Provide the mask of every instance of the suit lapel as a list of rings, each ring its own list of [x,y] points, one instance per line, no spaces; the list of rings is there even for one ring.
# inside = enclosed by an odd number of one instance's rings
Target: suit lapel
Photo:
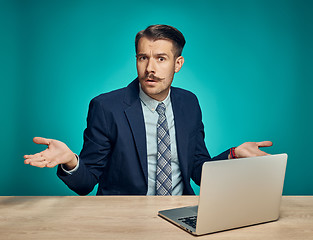
[[[146,139],[146,135],[144,119],[142,109],[141,103],[139,97],[139,82],[137,79],[128,85],[125,96],[124,101],[128,106],[125,110],[125,114],[127,118],[132,132],[140,162],[141,166],[145,179],[147,184],[148,177],[147,168],[148,170],[147,163],[147,156]]]
[[[124,99],[124,103],[128,105],[125,110],[125,114],[127,118],[133,135],[141,166],[145,179],[147,185],[148,176],[147,155],[146,139],[146,135],[144,119],[143,115],[142,108],[139,96],[139,83],[138,78],[128,85]],[[186,129],[186,125],[185,121],[187,121],[186,112],[183,107],[182,101],[182,97],[178,94],[175,88],[171,88],[171,100],[175,123],[175,128],[177,149],[180,168],[184,180],[188,178],[187,170],[188,168],[188,161],[187,157],[188,153],[188,135]]]
[[[188,165],[188,161],[187,157],[188,153],[188,135],[186,129],[186,125],[185,121],[187,120],[183,106],[181,96],[176,93],[175,88],[171,88],[171,100],[175,123],[175,127],[176,141],[178,156],[180,167],[181,172],[183,177],[183,179],[187,179],[188,174],[187,173]]]

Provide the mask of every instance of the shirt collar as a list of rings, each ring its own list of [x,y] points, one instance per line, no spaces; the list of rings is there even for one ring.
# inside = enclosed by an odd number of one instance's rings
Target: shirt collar
[[[149,110],[154,113],[155,112],[157,107],[160,102],[150,97],[142,90],[141,85],[140,83],[139,85],[139,96],[141,100],[146,107],[148,107]],[[168,96],[162,101],[165,105],[167,109],[170,104],[170,94],[171,90],[170,89]]]

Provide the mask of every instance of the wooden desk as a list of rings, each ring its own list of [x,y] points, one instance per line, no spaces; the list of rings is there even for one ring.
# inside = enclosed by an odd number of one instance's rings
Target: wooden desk
[[[116,197],[105,196],[97,197],[0,197],[0,239],[110,239],[134,239],[138,240],[155,239],[161,240],[174,239],[229,239],[243,239],[298,239],[313,240],[313,196],[303,197],[283,197],[281,209],[281,216],[279,221],[228,231],[196,237],[193,236],[156,215],[159,210],[197,204],[198,196],[153,197],[136,197],[132,196]]]

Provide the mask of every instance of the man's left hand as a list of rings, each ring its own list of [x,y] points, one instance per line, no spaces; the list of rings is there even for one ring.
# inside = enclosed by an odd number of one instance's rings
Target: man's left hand
[[[261,147],[269,147],[273,145],[274,144],[270,141],[264,141],[260,142],[246,142],[235,148],[235,154],[237,158],[242,158],[260,156],[269,155],[271,155],[259,149]]]

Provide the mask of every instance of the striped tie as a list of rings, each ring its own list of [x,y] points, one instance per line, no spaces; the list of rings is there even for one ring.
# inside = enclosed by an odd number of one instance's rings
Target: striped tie
[[[157,151],[158,149],[157,157],[157,161],[156,184],[156,195],[172,195],[172,180],[171,159],[171,155],[170,138],[167,121],[165,113],[166,108],[164,103],[162,102],[157,106],[156,110],[159,115],[157,126]]]

